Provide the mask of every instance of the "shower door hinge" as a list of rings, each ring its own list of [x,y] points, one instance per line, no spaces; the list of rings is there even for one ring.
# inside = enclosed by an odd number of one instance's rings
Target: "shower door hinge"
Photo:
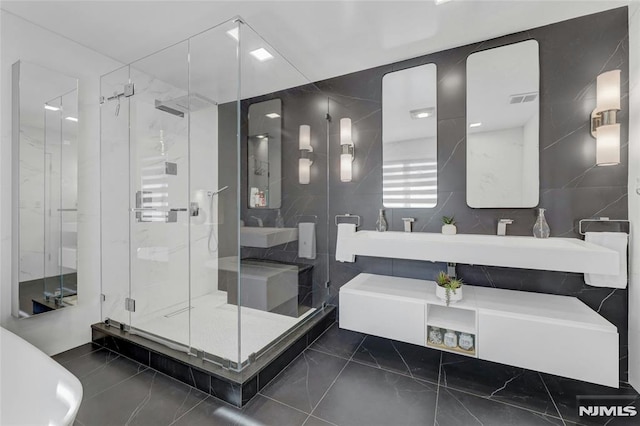
[[[134,89],[134,84],[132,83],[127,83],[129,84],[125,84],[123,93],[125,97],[129,97],[134,95],[135,90]]]
[[[327,112],[325,117],[327,121],[331,122],[331,117],[329,113],[328,114]]]
[[[135,312],[135,299],[129,298],[125,298],[125,310],[131,312]]]
[[[326,281],[325,284],[325,288],[329,288],[331,284],[331,283],[330,281]]]
[[[105,294],[100,294],[100,300],[101,302],[105,302],[106,298]]]
[[[111,96],[108,97],[102,96],[99,97],[99,103],[103,105],[106,101],[110,101],[115,99],[119,99],[121,97],[129,97],[134,95],[135,93],[134,85],[133,83],[129,83],[124,85],[123,92],[120,93],[116,92]]]

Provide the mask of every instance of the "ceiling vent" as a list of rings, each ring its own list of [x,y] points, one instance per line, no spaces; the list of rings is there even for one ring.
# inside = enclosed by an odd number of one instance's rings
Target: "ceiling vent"
[[[538,92],[531,92],[529,93],[518,94],[510,95],[509,98],[509,103],[512,104],[518,104],[532,102],[537,99],[538,95]]]

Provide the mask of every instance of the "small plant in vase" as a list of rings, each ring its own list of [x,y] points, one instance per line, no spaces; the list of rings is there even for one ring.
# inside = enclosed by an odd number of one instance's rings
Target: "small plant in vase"
[[[452,278],[444,272],[442,270],[438,275],[436,281],[437,285],[436,292],[437,297],[446,302],[446,306],[450,306],[450,303],[458,301],[462,299],[462,287],[463,283],[462,280],[456,278]]]
[[[454,216],[449,217],[447,216],[443,216],[442,219],[443,224],[442,229],[442,234],[449,235],[453,235],[457,233],[457,228],[455,224]]]

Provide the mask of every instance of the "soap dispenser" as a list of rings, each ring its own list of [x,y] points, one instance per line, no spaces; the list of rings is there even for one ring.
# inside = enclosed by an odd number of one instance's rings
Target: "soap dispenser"
[[[279,208],[277,211],[277,216],[275,220],[275,227],[278,228],[284,228],[284,220],[281,214],[281,210]]]
[[[379,232],[383,232],[387,231],[388,227],[384,212],[384,208],[379,210],[379,215],[378,219],[376,223],[376,230]]]
[[[536,238],[549,238],[550,234],[550,229],[545,217],[545,208],[538,208],[538,216],[533,228],[533,236]]]

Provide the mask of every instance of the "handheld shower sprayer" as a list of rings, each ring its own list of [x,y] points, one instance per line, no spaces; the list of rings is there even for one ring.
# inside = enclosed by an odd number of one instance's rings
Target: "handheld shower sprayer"
[[[213,191],[208,191],[207,194],[208,197],[212,197],[219,194],[220,193],[225,190],[228,189],[229,186],[228,185]]]

